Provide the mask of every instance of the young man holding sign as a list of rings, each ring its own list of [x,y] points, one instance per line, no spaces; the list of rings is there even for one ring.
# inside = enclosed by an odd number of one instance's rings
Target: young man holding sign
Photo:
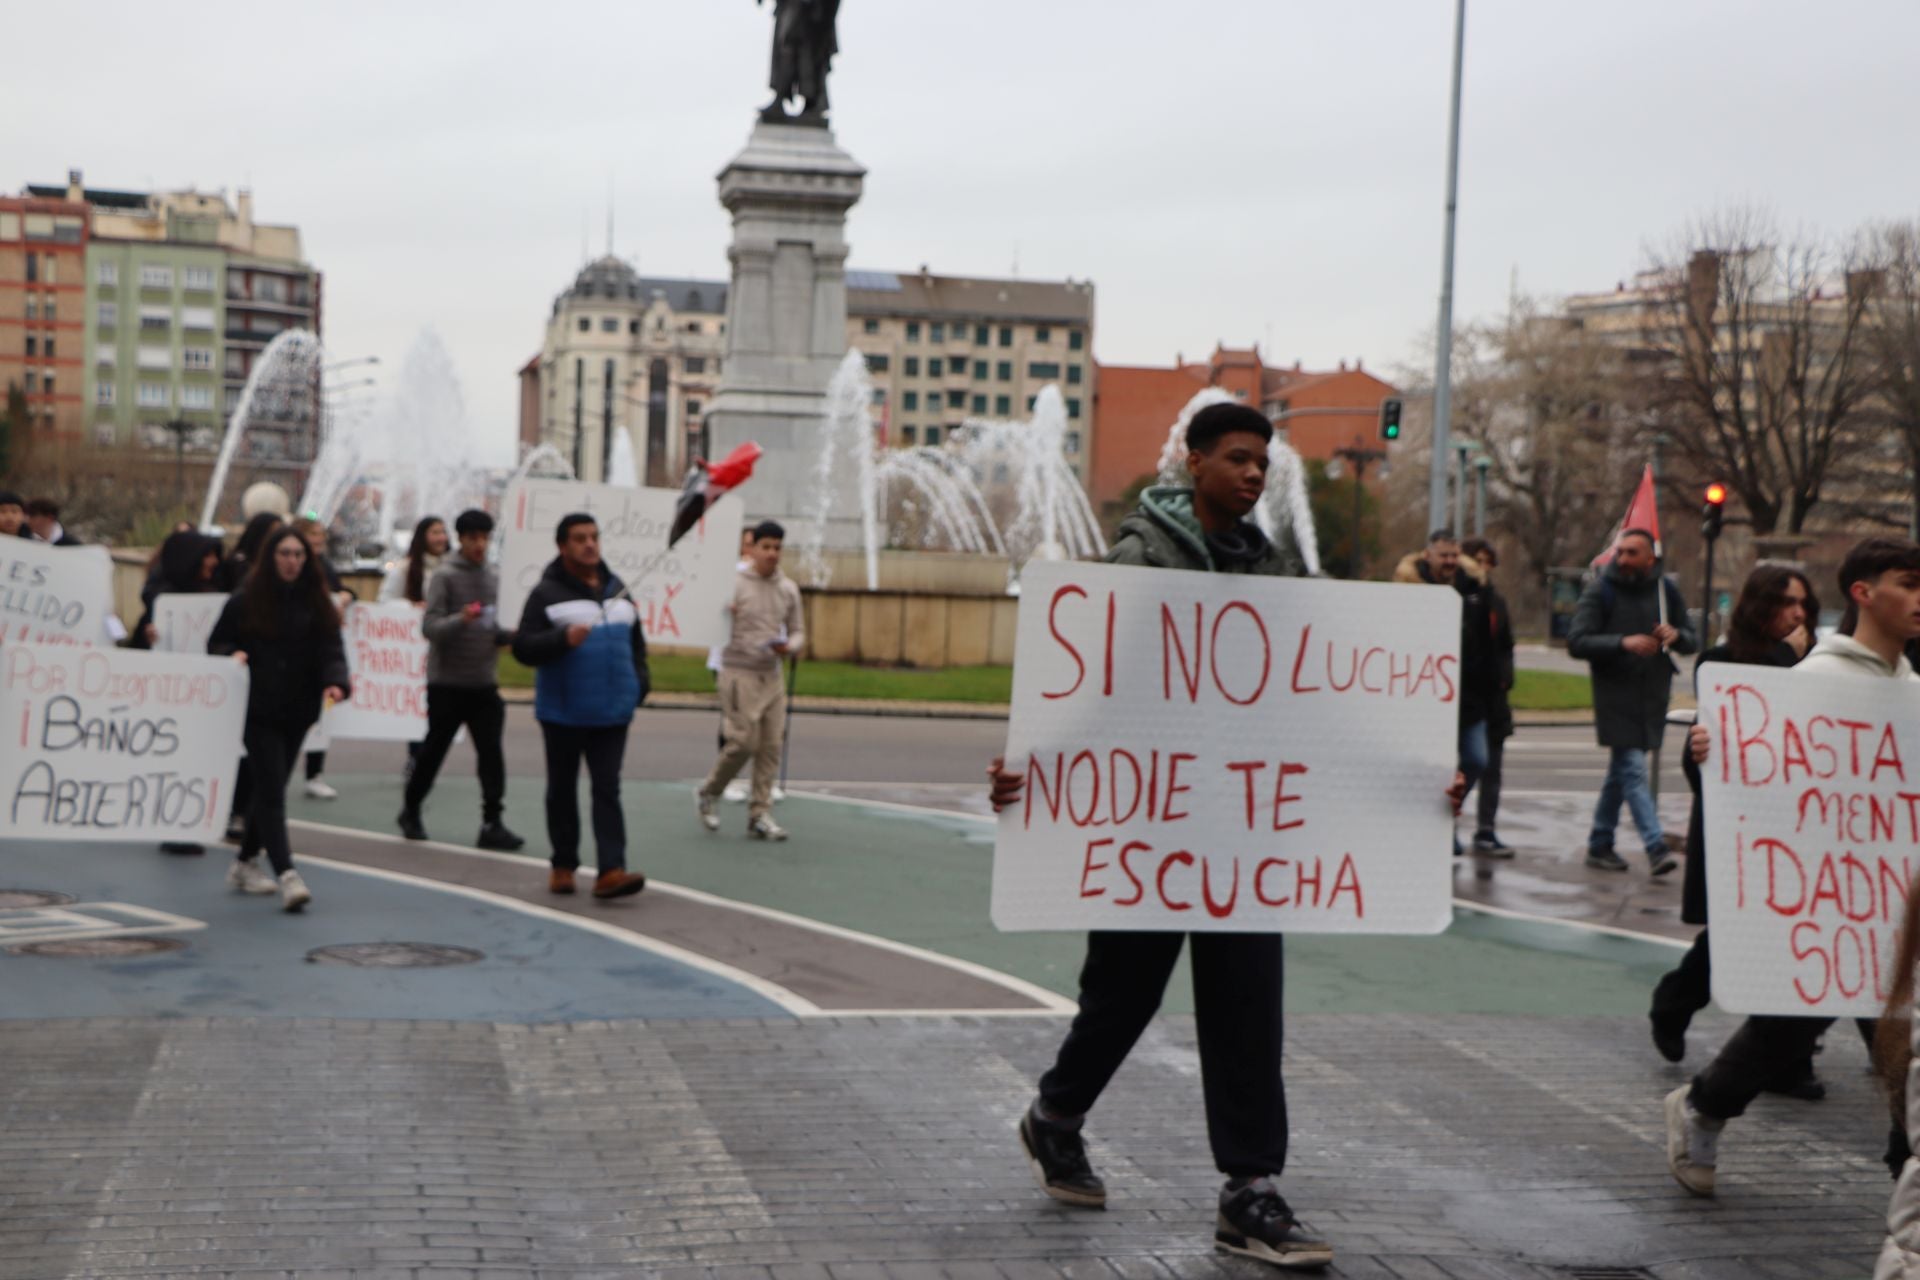
[[[1292,1269],[1329,1265],[1333,1249],[1304,1230],[1275,1184],[1286,1163],[1288,1128],[1282,1076],[1282,935],[1274,933],[1089,932],[1077,1014],[1053,1066],[1040,1079],[1038,1096],[1019,1120],[1018,1135],[1043,1191],[1066,1204],[1104,1208],[1106,1187],[1090,1167],[1082,1134],[1084,1119],[1155,1013],[1184,942],[1191,936],[1196,1021],[1210,1142],[1219,1169],[1228,1179],[1220,1195],[1215,1247]],[[1291,544],[1275,544],[1245,518],[1264,492],[1272,428],[1265,416],[1245,406],[1221,402],[1193,416],[1186,437],[1193,488],[1156,487],[1145,491],[1140,510],[1126,520],[1107,560],[1114,564],[1235,574],[1304,576],[1304,564]],[[1024,776],[999,757],[989,767],[994,807],[1003,810],[1023,798]]]
[[[621,768],[631,719],[648,692],[647,650],[639,615],[624,583],[601,562],[599,528],[591,515],[573,512],[560,520],[555,534],[559,552],[527,599],[511,648],[518,661],[537,669],[535,711],[545,742],[547,767],[546,812],[551,852],[550,893],[573,894],[580,836],[577,781],[583,758],[589,773],[598,868],[592,896],[604,900],[639,893],[645,886],[645,876],[625,869],[626,830],[619,792]]]
[[[1716,1191],[1717,1140],[1726,1122],[1738,1116],[1783,1071],[1805,1062],[1833,1017],[1765,1015],[1749,1016],[1705,1070],[1665,1098],[1668,1169],[1689,1193],[1710,1198]],[[1839,571],[1839,586],[1848,603],[1840,633],[1821,641],[1792,671],[1792,680],[1809,674],[1911,682],[1917,678],[1902,649],[1920,634],[1920,545],[1903,539],[1872,538],[1852,548]],[[1814,757],[1834,756],[1818,771],[1799,760],[1805,778],[1840,774],[1842,760],[1857,774],[1864,759],[1868,779],[1879,772],[1882,762],[1870,738],[1866,749],[1812,745]],[[1729,732],[1724,714],[1718,724],[1698,723],[1688,735],[1693,761],[1704,764],[1712,753],[1715,731]],[[1742,781],[1750,763],[1746,753],[1774,750],[1762,738],[1764,723],[1750,741],[1732,729],[1738,763],[1732,775]],[[1722,918],[1735,903],[1713,903],[1714,943],[1723,944],[1729,932]],[[1766,908],[1775,910],[1772,850],[1766,858]],[[1773,790],[1790,792],[1791,767],[1785,767]],[[1709,828],[1707,835],[1716,848],[1724,848],[1725,832]],[[1823,795],[1811,788],[1799,800],[1804,821],[1810,798]],[[1818,904],[1822,891],[1815,885],[1812,902]],[[1783,727],[1800,736],[1791,719]],[[1807,952],[1825,964],[1820,952]],[[1715,962],[1717,974],[1728,967]]]

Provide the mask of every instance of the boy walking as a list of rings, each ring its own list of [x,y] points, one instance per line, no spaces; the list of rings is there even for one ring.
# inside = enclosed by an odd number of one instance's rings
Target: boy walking
[[[804,648],[804,617],[799,587],[779,571],[785,529],[771,519],[755,526],[744,564],[736,574],[733,598],[728,607],[732,618],[732,634],[720,657],[719,692],[723,718],[723,751],[695,796],[701,825],[713,832],[720,826],[716,804],[729,782],[751,760],[753,766],[748,832],[755,839],[783,841],[789,834],[771,818],[772,792],[779,765],[787,711],[787,698],[781,671],[783,658]]]
[[[407,782],[403,809],[396,822],[408,840],[429,839],[420,811],[458,730],[464,725],[472,737],[482,795],[483,823],[474,842],[482,849],[516,851],[526,843],[502,822],[505,774],[502,743],[506,709],[497,688],[496,650],[511,643],[513,634],[497,625],[498,577],[486,561],[494,522],[486,512],[469,508],[454,521],[458,548],[427,581],[422,628],[429,644],[427,672],[428,731]]]

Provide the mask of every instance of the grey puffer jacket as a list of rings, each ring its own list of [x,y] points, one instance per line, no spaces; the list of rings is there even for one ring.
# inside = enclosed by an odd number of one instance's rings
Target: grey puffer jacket
[[[1269,539],[1252,523],[1242,520],[1233,532],[1244,555],[1226,555],[1218,545],[1211,545],[1195,514],[1193,490],[1175,486],[1152,486],[1143,492],[1138,510],[1125,518],[1105,558],[1107,563],[1270,576],[1307,576],[1305,563],[1289,534],[1283,531],[1278,541]]]
[[[492,612],[497,603],[498,587],[496,570],[456,553],[445,558],[427,581],[422,630],[429,644],[426,684],[468,688],[491,688],[497,684],[496,651],[511,642],[511,633],[501,628]],[[464,612],[469,603],[479,603],[487,613],[469,622]]]

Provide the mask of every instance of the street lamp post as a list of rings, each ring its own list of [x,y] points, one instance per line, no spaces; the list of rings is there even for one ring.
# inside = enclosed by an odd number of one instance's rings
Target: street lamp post
[[[1476,536],[1484,537],[1486,532],[1486,495],[1487,475],[1492,463],[1488,456],[1483,454],[1475,458],[1474,465],[1476,472],[1476,486],[1474,532]]]
[[[166,429],[172,434],[175,442],[176,460],[176,505],[185,505],[184,462],[184,442],[187,434],[192,428],[192,424],[183,418],[176,417],[165,424]]]
[[[1465,533],[1468,454],[1476,447],[1471,441],[1458,441],[1451,444],[1455,455],[1455,479],[1453,499],[1453,518],[1451,526],[1457,538]]]
[[[1458,162],[1466,0],[1456,0],[1456,18],[1454,39],[1443,244],[1443,267],[1438,322],[1432,451],[1430,467],[1429,528],[1441,528],[1446,519],[1451,386],[1450,373],[1452,330],[1454,255],[1458,180]]]

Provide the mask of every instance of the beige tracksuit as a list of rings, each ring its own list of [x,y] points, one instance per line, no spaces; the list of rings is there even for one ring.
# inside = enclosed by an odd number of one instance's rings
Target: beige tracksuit
[[[753,765],[750,819],[768,815],[782,747],[787,707],[781,672],[782,658],[769,646],[783,635],[794,653],[805,645],[803,610],[798,586],[776,569],[772,577],[763,577],[749,565],[738,570],[732,604],[732,634],[720,657],[719,694],[723,718],[723,749],[703,787],[704,794],[715,798],[750,759]]]

